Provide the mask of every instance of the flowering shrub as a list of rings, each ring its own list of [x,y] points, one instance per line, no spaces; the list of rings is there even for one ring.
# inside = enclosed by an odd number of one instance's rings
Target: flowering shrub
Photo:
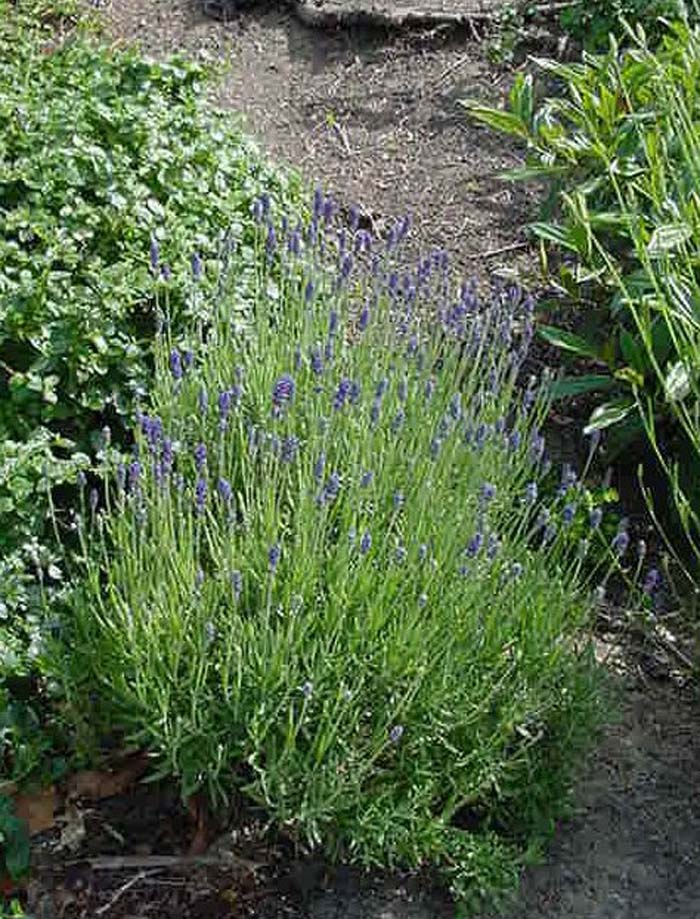
[[[540,426],[547,405],[536,380],[520,392],[515,385],[531,339],[533,303],[513,290],[496,290],[483,302],[469,284],[455,296],[444,252],[426,257],[411,274],[397,270],[397,248],[410,227],[399,221],[385,246],[355,226],[337,228],[331,202],[318,193],[307,225],[274,214],[266,197],[257,203],[257,294],[253,326],[242,332],[232,322],[236,300],[222,294],[191,349],[172,346],[165,325],[152,406],[141,414],[133,460],[114,469],[104,491],[85,489],[81,516],[87,576],[67,627],[63,668],[78,709],[98,715],[156,755],[161,773],[177,776],[185,796],[201,788],[219,802],[239,790],[255,800],[302,842],[366,864],[439,865],[460,895],[475,902],[514,881],[520,856],[552,819],[578,752],[596,718],[595,670],[585,637],[590,595],[580,576],[587,543],[572,553],[566,534],[575,516],[579,481],[569,469],[556,496],[545,505],[538,496],[538,481],[548,468]],[[243,268],[231,251],[231,277]]]

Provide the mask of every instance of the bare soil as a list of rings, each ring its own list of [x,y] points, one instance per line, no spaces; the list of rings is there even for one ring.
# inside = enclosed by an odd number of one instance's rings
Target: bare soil
[[[215,101],[244,115],[247,127],[274,160],[294,166],[309,182],[320,184],[346,206],[356,202],[378,227],[397,214],[413,213],[417,248],[445,247],[464,274],[532,273],[533,256],[524,247],[523,225],[533,213],[528,192],[502,185],[496,175],[519,162],[519,151],[495,135],[469,124],[456,102],[466,96],[498,101],[510,77],[489,67],[479,35],[471,27],[401,32],[367,28],[331,31],[309,30],[286,11],[262,6],[224,23],[205,18],[196,0],[103,0],[100,10],[107,36],[118,42],[138,42],[145,52],[161,57],[174,51],[227,64]],[[697,690],[675,670],[678,660],[659,651],[620,652],[613,640],[601,649],[613,652],[619,713],[582,769],[573,815],[558,827],[544,865],[525,870],[516,904],[491,919],[696,919],[700,914],[700,740]],[[111,919],[254,917],[261,919],[435,919],[455,917],[455,908],[430,879],[399,874],[378,876],[296,860],[294,852],[248,828],[231,840],[237,862],[156,869],[149,858],[186,851],[194,829],[181,813],[171,790],[144,786],[94,809],[84,817],[86,831],[70,865],[52,856],[39,870],[30,895],[36,919],[107,916]],[[143,858],[142,866],[119,871],[91,866],[90,859],[106,854]],[[239,860],[264,863],[255,869]]]

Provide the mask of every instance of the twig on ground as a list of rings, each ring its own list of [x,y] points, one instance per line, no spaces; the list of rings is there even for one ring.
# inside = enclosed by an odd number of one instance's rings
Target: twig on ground
[[[514,251],[524,249],[528,247],[528,242],[523,241],[492,249],[481,252],[468,253],[462,256],[463,258],[470,259],[488,258]]]
[[[109,901],[95,911],[95,916],[100,916],[106,914],[128,890],[140,881],[162,869],[156,868],[148,871],[141,871],[120,887],[118,889]]]
[[[122,870],[143,870],[174,868],[190,866],[211,866],[232,864],[250,871],[254,871],[264,866],[264,863],[254,861],[242,858],[227,852],[216,855],[184,856],[166,856],[162,855],[142,856],[106,856],[70,862],[66,865],[88,864],[93,870],[117,871]]]

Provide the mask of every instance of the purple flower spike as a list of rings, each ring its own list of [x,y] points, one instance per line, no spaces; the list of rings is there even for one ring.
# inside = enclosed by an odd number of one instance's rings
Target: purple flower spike
[[[193,279],[197,282],[201,279],[202,275],[203,267],[201,257],[196,251],[192,256],[191,261],[191,267]]]
[[[230,503],[232,496],[232,488],[230,482],[224,478],[220,478],[218,482],[218,492],[221,499],[226,504]]]
[[[320,347],[317,345],[312,350],[310,356],[310,360],[312,372],[316,375],[322,375],[324,368],[323,360]]]
[[[129,487],[132,492],[136,491],[139,488],[141,472],[141,464],[137,461],[133,461],[129,464],[128,473]]]
[[[318,457],[314,465],[313,471],[314,477],[318,483],[323,477],[325,468],[326,460],[326,456],[325,452],[321,452]]]
[[[295,392],[295,384],[293,379],[289,374],[284,374],[278,379],[274,385],[272,393],[272,398],[273,406],[277,409],[281,409],[284,405],[289,403],[293,400]]]
[[[263,207],[259,199],[256,199],[251,206],[251,213],[255,222],[259,224],[263,218]]]
[[[477,556],[481,549],[483,544],[483,533],[477,532],[470,540],[467,546],[466,553],[469,558],[473,558]]]
[[[159,246],[156,237],[152,234],[150,241],[150,253],[149,251],[151,269],[156,272],[159,266],[160,256]]]
[[[352,388],[352,381],[347,378],[342,378],[339,384],[334,395],[333,404],[333,409],[336,411],[340,411],[344,406],[346,401],[350,395]]]
[[[280,451],[280,459],[282,463],[290,464],[294,462],[297,456],[299,448],[299,439],[294,435],[290,435],[282,439]]]
[[[206,465],[207,453],[206,444],[199,442],[194,449],[194,458],[197,471],[201,473]]]
[[[649,596],[656,592],[660,585],[661,579],[660,572],[656,569],[652,567],[647,574],[642,588],[644,593]]]
[[[392,744],[398,744],[403,736],[404,732],[404,728],[401,724],[397,724],[392,727],[389,733],[389,738]]]
[[[269,568],[272,573],[276,572],[281,556],[281,548],[279,544],[275,542],[268,551],[268,558]]]
[[[200,477],[197,481],[195,488],[195,507],[197,514],[201,515],[204,511],[206,503],[207,489],[207,484],[204,478]]]
[[[274,227],[271,222],[268,226],[268,230],[266,240],[266,252],[268,259],[273,257],[277,245],[277,241]]]
[[[371,534],[366,530],[361,539],[360,544],[360,550],[363,554],[367,554],[371,548],[372,543],[372,539]]]
[[[203,387],[199,389],[198,398],[198,408],[201,415],[206,415],[208,408],[208,394],[207,389]]]
[[[305,304],[309,304],[313,301],[315,290],[315,286],[313,281],[309,279],[306,284],[304,292],[304,300]]]
[[[338,314],[336,310],[331,310],[329,317],[329,325],[328,332],[331,337],[336,334],[338,330],[339,320]]]
[[[624,530],[620,530],[613,540],[612,547],[619,557],[623,556],[629,547],[630,538],[628,533]]]
[[[527,504],[532,505],[537,501],[538,495],[538,485],[536,481],[532,481],[527,484],[525,491],[525,499]]]
[[[172,375],[175,381],[181,380],[183,375],[183,367],[180,353],[177,349],[173,349],[170,354],[169,359],[169,364]]]
[[[569,527],[572,523],[574,519],[576,511],[576,505],[569,502],[564,508],[562,514],[562,522],[565,527]]]
[[[242,577],[241,572],[237,570],[233,570],[230,576],[231,586],[235,602],[239,602],[242,591]]]
[[[597,507],[592,509],[589,516],[589,525],[592,530],[597,530],[602,522],[603,515],[602,508]]]
[[[369,308],[366,304],[362,310],[360,314],[359,321],[359,327],[360,331],[364,332],[369,324],[370,318],[370,312]]]
[[[368,487],[372,482],[374,476],[373,472],[368,470],[363,473],[361,477],[360,483],[362,488]]]
[[[194,360],[194,355],[192,350],[188,349],[182,354],[182,362],[184,370],[189,370],[193,366]]]
[[[496,486],[491,483],[486,482],[482,487],[480,496],[482,504],[487,504],[495,497],[496,491]]]

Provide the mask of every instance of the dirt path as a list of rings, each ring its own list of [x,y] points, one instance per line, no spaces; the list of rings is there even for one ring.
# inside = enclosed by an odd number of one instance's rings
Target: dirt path
[[[517,163],[517,151],[502,139],[468,122],[457,101],[465,97],[497,99],[507,81],[490,70],[472,28],[426,30],[390,35],[384,29],[320,31],[304,27],[289,13],[262,7],[225,24],[206,18],[195,0],[108,0],[102,14],[111,36],[139,43],[144,52],[160,56],[174,50],[231,65],[216,96],[218,104],[242,113],[247,127],[274,160],[298,168],[309,182],[322,185],[346,206],[357,204],[380,226],[389,218],[406,213],[416,215],[416,246],[447,248],[463,274],[510,271],[529,264],[521,249],[508,248],[522,243],[521,229],[526,219],[526,192],[500,183],[496,175]]]
[[[504,187],[494,176],[517,162],[517,152],[492,134],[468,124],[455,102],[465,96],[496,99],[503,89],[470,30],[393,36],[367,30],[320,32],[304,28],[292,16],[271,8],[258,9],[224,25],[204,18],[194,0],[107,0],[101,11],[108,34],[116,39],[139,42],[144,51],[159,57],[174,50],[231,64],[216,101],[244,114],[248,128],[274,160],[298,167],[308,181],[321,184],[347,206],[356,202],[379,225],[396,214],[414,213],[418,247],[444,246],[464,273],[523,271],[533,262],[519,247],[529,207],[525,192]],[[574,817],[559,828],[545,865],[526,872],[517,907],[498,919],[696,919],[700,914],[700,735],[697,702],[666,679],[656,683],[632,668],[621,684],[620,720],[608,729],[580,781]],[[193,907],[186,915],[280,917],[322,919],[435,919],[455,912],[391,879],[386,885],[344,885],[338,881],[308,897],[303,909],[284,898],[276,888],[256,901],[253,912],[218,912],[211,904],[202,914]],[[110,916],[182,916],[185,900],[155,901],[134,888]]]

